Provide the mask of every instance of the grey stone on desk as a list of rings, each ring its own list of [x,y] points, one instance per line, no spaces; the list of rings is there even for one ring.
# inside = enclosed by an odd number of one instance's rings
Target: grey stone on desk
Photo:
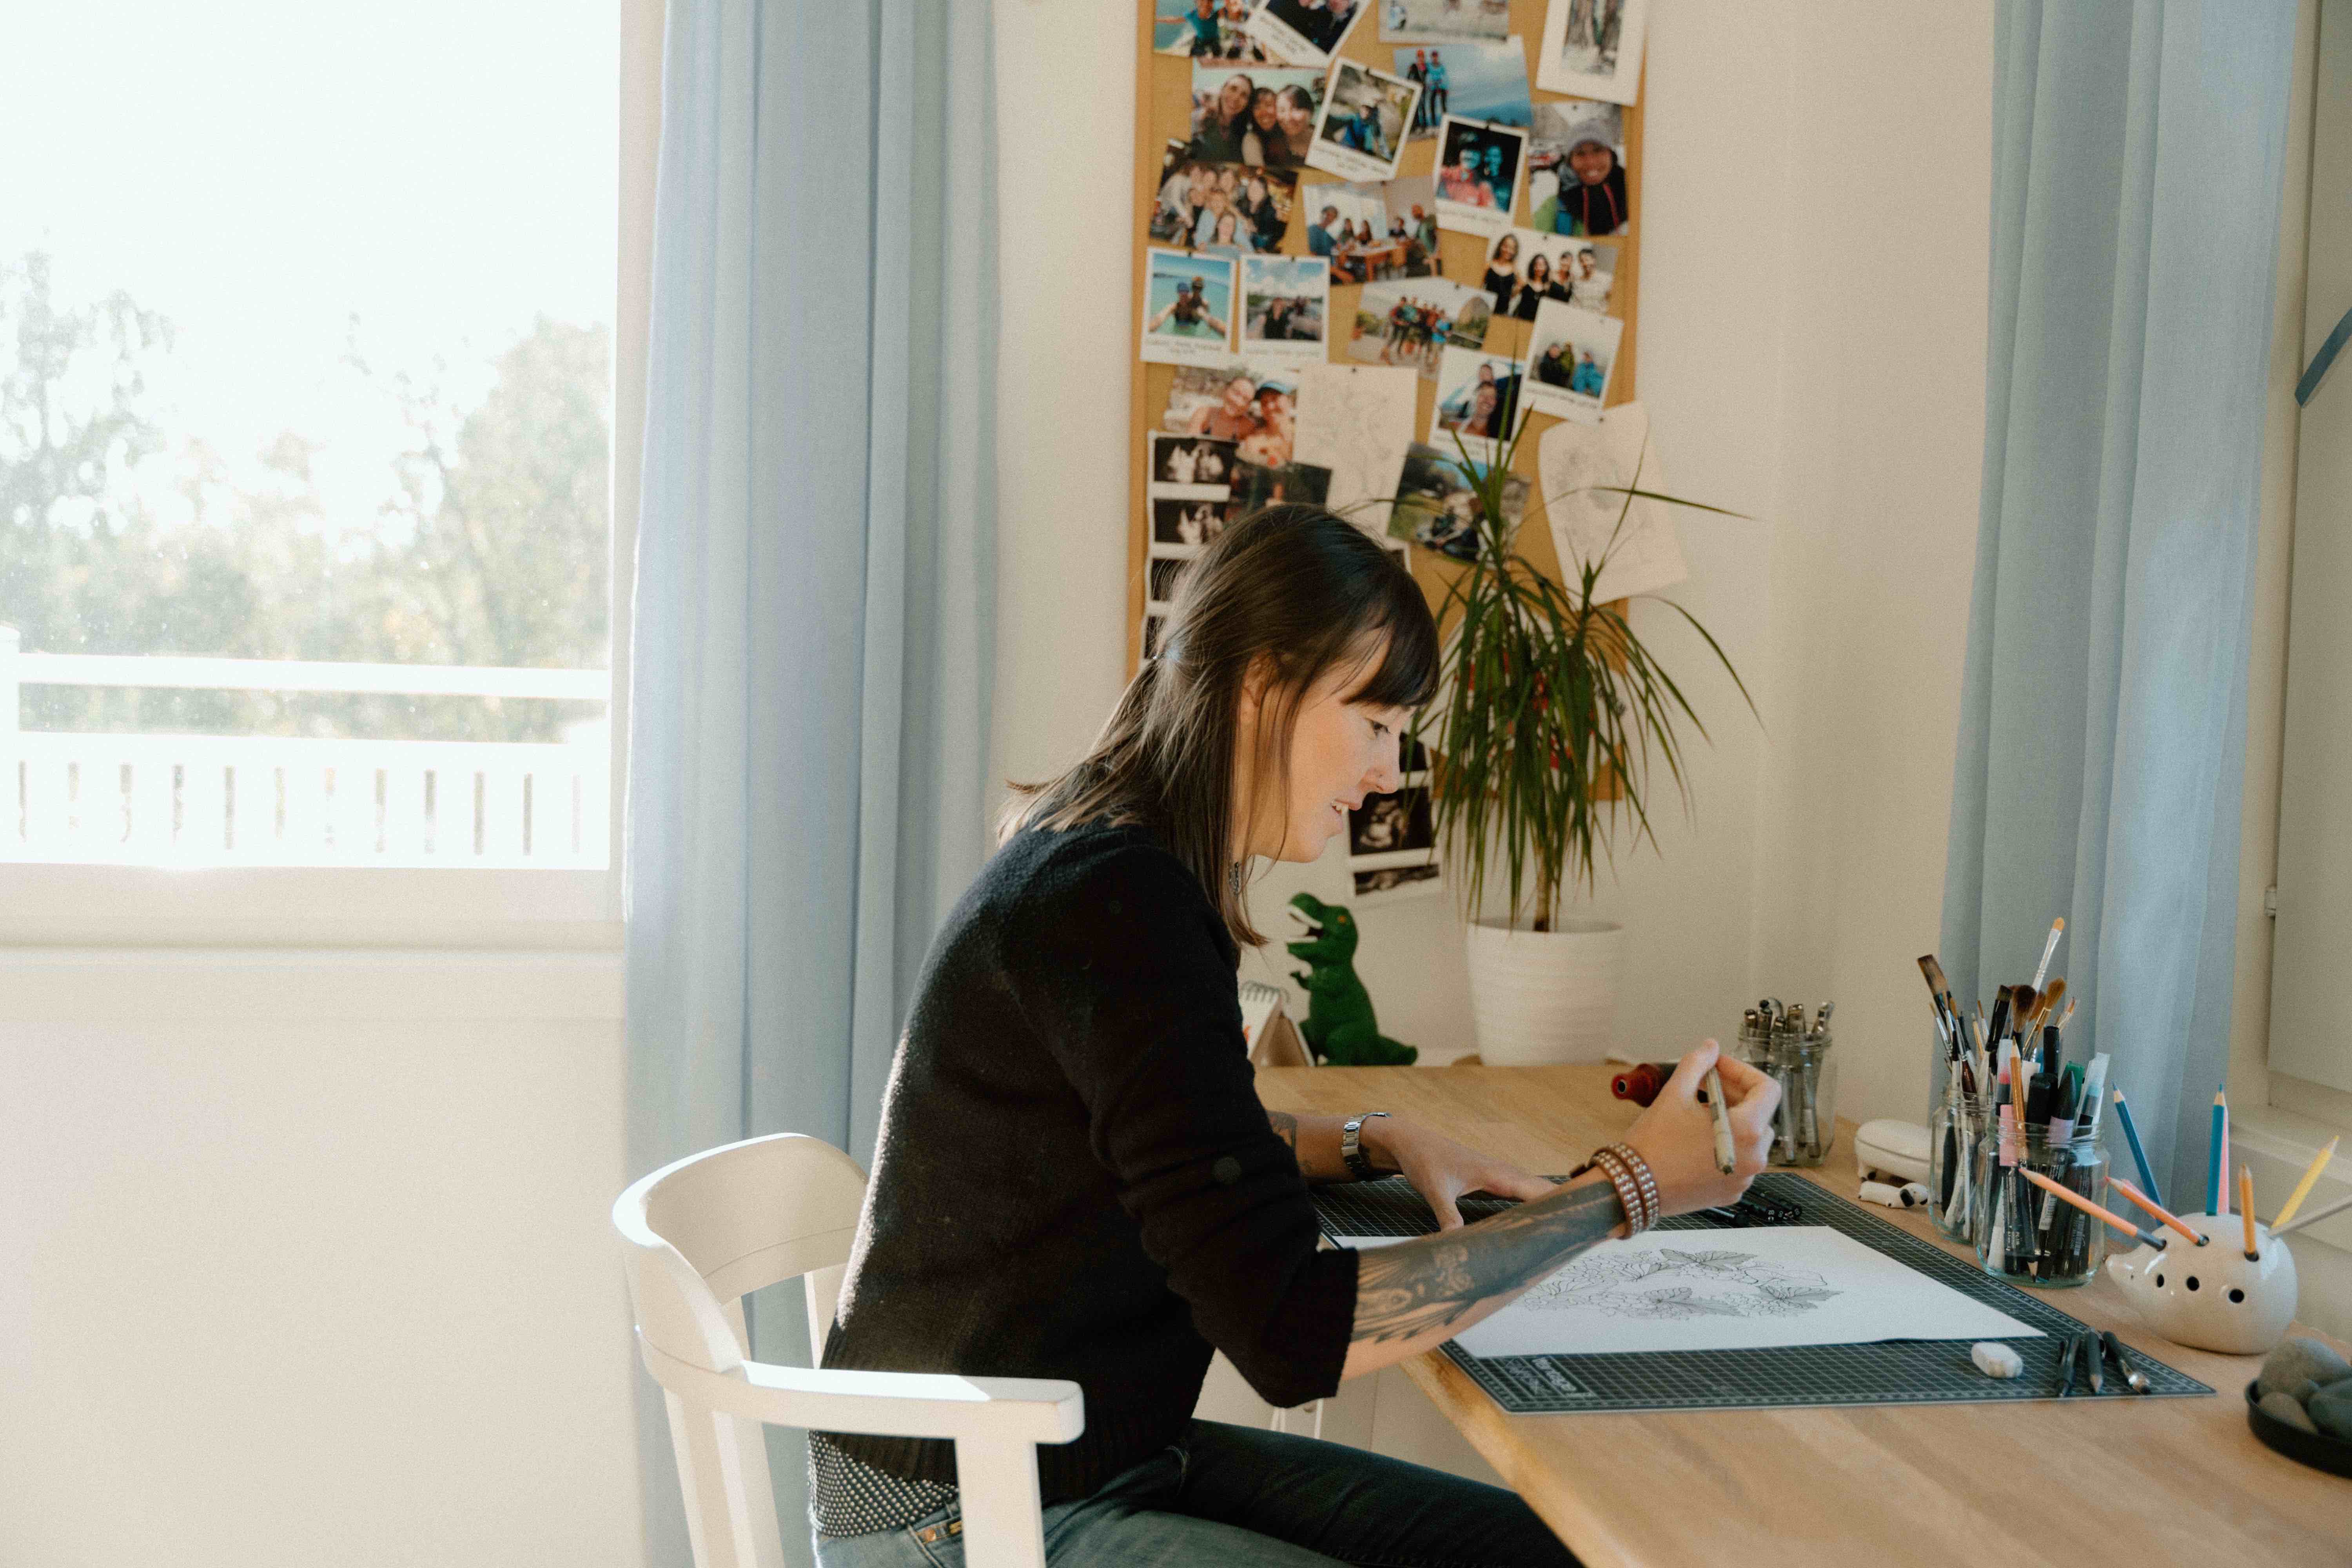
[[[2258,1402],[2259,1408],[2278,1421],[2315,1435],[2319,1430],[2305,1408],[2290,1394],[2282,1391],[2262,1394]]]
[[[2325,1387],[2352,1375],[2352,1363],[2319,1341],[2302,1337],[2292,1337],[2284,1341],[2268,1357],[2257,1383],[2258,1394],[2282,1393],[2300,1397],[2308,1394],[2304,1385],[2308,1382]]]
[[[2308,1415],[2319,1431],[2347,1441],[2352,1441],[2352,1377],[2346,1377],[2326,1386],[2311,1396],[2308,1405]]]

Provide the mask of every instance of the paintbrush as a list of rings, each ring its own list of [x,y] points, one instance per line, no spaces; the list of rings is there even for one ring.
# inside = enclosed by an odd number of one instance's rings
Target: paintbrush
[[[2044,949],[2033,975],[2032,985],[2037,991],[2043,984],[2055,950],[2063,933],[2065,921],[2063,916],[2054,921],[2047,938]]]

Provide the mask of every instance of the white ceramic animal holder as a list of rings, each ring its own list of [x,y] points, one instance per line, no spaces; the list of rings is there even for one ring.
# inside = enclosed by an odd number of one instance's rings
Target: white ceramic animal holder
[[[2265,1353],[2281,1341],[2295,1311],[2298,1286],[2294,1260],[2285,1242],[2272,1237],[2266,1226],[2256,1226],[2257,1257],[2249,1259],[2244,1250],[2243,1221],[2239,1215],[2198,1214],[2180,1216],[2189,1227],[2210,1239],[2202,1246],[2194,1245],[2168,1229],[2158,1232],[2170,1243],[2161,1251],[2140,1245],[2126,1255],[2110,1255],[2105,1267],[2136,1310],[2153,1331],[2180,1344],[2231,1354]]]

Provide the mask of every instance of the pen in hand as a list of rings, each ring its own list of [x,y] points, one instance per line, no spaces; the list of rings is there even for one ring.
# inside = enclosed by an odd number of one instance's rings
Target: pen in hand
[[[1727,1102],[1718,1069],[1711,1067],[1704,1077],[1703,1086],[1713,1110],[1717,1164],[1720,1173],[1732,1174],[1737,1165],[1735,1141]]]

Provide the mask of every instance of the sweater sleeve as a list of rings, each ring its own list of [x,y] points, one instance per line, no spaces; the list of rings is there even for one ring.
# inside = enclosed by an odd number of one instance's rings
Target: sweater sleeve
[[[1292,1150],[1271,1131],[1247,1058],[1230,950],[1220,942],[1215,912],[1181,863],[1151,845],[1129,843],[1052,868],[1024,903],[1024,920],[1007,922],[1005,968],[1015,999],[1085,1104],[1091,1151],[1113,1174],[1122,1206],[1139,1226],[1142,1246],[1190,1308],[1195,1326],[1270,1404],[1290,1406],[1336,1392],[1352,1331],[1358,1258],[1349,1249],[1319,1250],[1317,1219]]]

